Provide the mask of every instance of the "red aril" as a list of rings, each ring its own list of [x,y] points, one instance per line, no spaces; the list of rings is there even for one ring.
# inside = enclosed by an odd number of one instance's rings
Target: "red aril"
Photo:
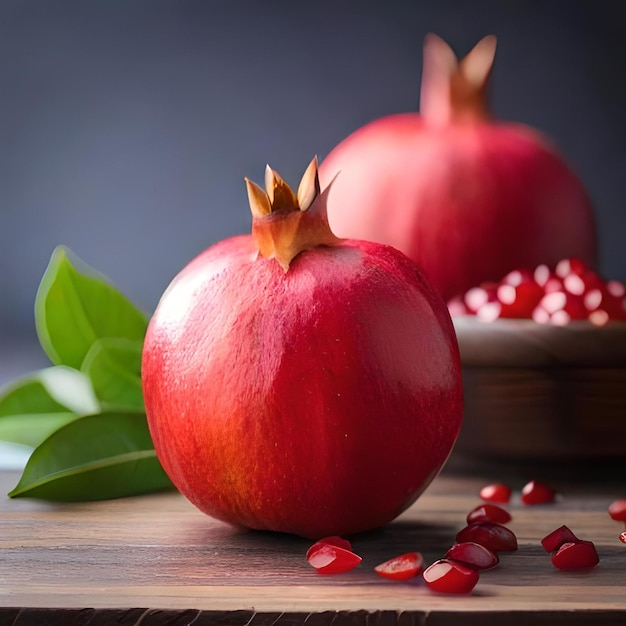
[[[479,505],[470,511],[467,516],[467,523],[469,524],[477,522],[493,522],[501,524],[505,524],[512,520],[511,513],[496,505],[487,503]]]
[[[583,569],[595,567],[599,562],[599,558],[594,544],[590,541],[579,540],[575,542],[567,542],[562,544],[552,556],[552,564],[559,569]]]
[[[414,262],[394,248],[364,241],[340,240],[331,233],[326,216],[328,190],[320,191],[316,162],[311,163],[296,194],[270,167],[266,172],[266,190],[247,182],[253,232],[218,242],[191,261],[171,283],[152,317],[144,343],[142,377],[148,422],[158,458],[177,488],[200,510],[223,521],[251,528],[287,532],[314,539],[335,535],[346,536],[387,524],[413,503],[443,466],[459,433],[463,408],[460,359],[454,328],[444,301]]]
[[[541,481],[533,480],[527,483],[522,489],[521,496],[521,502],[526,505],[535,505],[551,503],[555,501],[556,493],[554,489]]]
[[[471,592],[479,580],[479,574],[477,570],[469,567],[457,561],[446,559],[440,559],[428,567],[423,573],[423,577],[428,587],[436,592],[455,594],[466,594]]]
[[[479,543],[471,542],[455,543],[446,553],[444,558],[460,562],[469,567],[480,570],[489,569],[494,567],[499,563],[499,559],[498,555]]]
[[[608,512],[611,518],[617,521],[622,521],[626,522],[626,499],[620,499],[614,501],[610,504],[608,508]]]
[[[496,553],[504,551],[514,551],[518,549],[517,539],[514,533],[509,529],[506,526],[492,522],[476,522],[468,525],[457,533],[456,538],[456,543],[473,542],[478,543],[483,546]]]
[[[320,574],[335,574],[344,573],[353,569],[361,563],[362,559],[359,555],[338,546],[330,544],[319,543],[307,552],[307,560],[312,567]]]
[[[505,275],[498,283],[484,283],[449,301],[449,309],[452,316],[473,315],[484,322],[491,322],[501,318],[531,319],[541,324],[565,325],[574,320],[586,320],[595,325],[601,326],[613,320],[626,322],[625,287],[620,281],[611,280],[606,282],[595,272],[576,259],[563,259],[553,272],[545,263],[537,266],[534,271],[514,270]]]
[[[480,489],[479,495],[481,499],[491,502],[505,504],[509,503],[512,491],[509,485],[501,483],[496,483],[494,484],[486,485]]]
[[[329,199],[329,222],[339,236],[377,241],[393,245],[414,259],[423,267],[447,300],[487,280],[497,280],[509,271],[545,263],[553,267],[561,258],[578,257],[592,268],[596,260],[596,240],[593,210],[584,185],[548,140],[531,127],[494,121],[487,103],[487,87],[497,44],[494,36],[484,37],[460,63],[448,44],[432,34],[424,42],[420,112],[387,116],[363,126],[337,145],[321,163],[320,173],[323,184],[334,183]]]
[[[423,558],[421,554],[417,552],[409,552],[404,554],[394,557],[374,567],[374,571],[381,576],[392,580],[401,581],[411,579],[421,572],[423,568]]]
[[[348,551],[352,551],[352,546],[350,541],[341,537],[335,536],[329,536],[331,537],[326,537],[319,540],[309,547],[306,554],[307,559],[313,552],[317,550],[320,545],[329,545],[341,548]]]
[[[548,552],[553,552],[558,549],[561,545],[565,543],[577,542],[580,540],[574,534],[566,525],[563,525],[556,529],[543,538],[541,541],[543,548]]]

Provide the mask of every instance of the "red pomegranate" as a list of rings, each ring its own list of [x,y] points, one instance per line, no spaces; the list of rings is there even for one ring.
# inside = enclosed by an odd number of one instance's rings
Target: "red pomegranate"
[[[496,121],[491,117],[485,96],[497,44],[494,36],[484,37],[460,63],[447,43],[431,34],[425,40],[420,112],[387,116],[363,126],[337,145],[320,164],[320,179],[323,186],[335,180],[328,201],[328,214],[331,228],[338,236],[365,239],[394,245],[420,264],[447,301],[484,281],[496,280],[515,268],[555,265],[562,258],[577,257],[593,268],[596,260],[596,235],[592,205],[581,182],[547,138],[527,126]]]
[[[436,475],[448,457],[461,425],[462,401],[459,354],[452,323],[444,301],[413,262],[394,248],[374,243],[337,239],[329,229],[326,214],[327,191],[321,194],[315,160],[304,175],[296,196],[275,171],[266,169],[266,191],[247,180],[248,194],[253,217],[252,234],[230,238],[207,249],[182,270],[165,292],[150,323],[144,345],[142,376],[148,420],[158,458],[175,485],[190,501],[207,514],[236,525],[298,534],[310,538],[350,534],[387,524],[414,501]]]

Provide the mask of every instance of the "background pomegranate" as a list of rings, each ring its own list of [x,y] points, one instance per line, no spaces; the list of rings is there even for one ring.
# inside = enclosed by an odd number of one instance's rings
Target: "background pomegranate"
[[[148,420],[158,457],[174,484],[202,511],[233,524],[297,534],[312,538],[363,531],[388,523],[415,500],[442,467],[460,430],[462,399],[458,346],[446,304],[410,259],[391,247],[366,242],[338,240],[329,229],[326,214],[327,193],[320,194],[315,160],[302,178],[297,197],[274,171],[266,169],[266,192],[247,180],[254,232],[220,242],[199,255],[176,277],[163,296],[150,323],[144,346],[142,374]]]
[[[335,147],[320,165],[320,178],[323,185],[336,178],[328,203],[329,224],[337,235],[383,242],[395,246],[420,263],[447,300],[486,280],[496,280],[513,269],[544,264],[553,265],[563,258],[578,257],[590,267],[596,266],[596,234],[592,206],[581,182],[546,138],[527,126],[493,121],[487,105],[486,90],[497,44],[494,36],[484,37],[460,63],[447,43],[432,34],[425,39],[420,113],[392,115],[363,126]]]

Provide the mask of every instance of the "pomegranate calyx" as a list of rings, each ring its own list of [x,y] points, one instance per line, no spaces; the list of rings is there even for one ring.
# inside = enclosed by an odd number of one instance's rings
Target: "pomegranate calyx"
[[[487,87],[494,60],[496,48],[496,37],[490,34],[481,39],[468,54],[459,61],[451,47],[443,39],[429,32],[424,41],[423,52],[423,69],[420,96],[420,112],[426,121],[435,125],[445,125],[453,123],[475,122],[490,119],[491,115],[487,101]]]
[[[301,180],[296,195],[289,185],[268,165],[265,171],[265,190],[247,178],[245,179],[250,207],[253,219],[252,230],[260,255],[265,258],[275,258],[286,273],[291,262],[300,252],[319,246],[336,244],[339,240],[332,232],[328,223],[326,204],[326,196],[328,188],[321,194],[318,173],[317,157],[308,166]]]

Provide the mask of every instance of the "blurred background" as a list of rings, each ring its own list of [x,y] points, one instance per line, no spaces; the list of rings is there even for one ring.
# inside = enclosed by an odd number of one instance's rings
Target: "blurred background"
[[[0,384],[48,363],[38,347],[32,316],[36,289],[55,245],[64,244],[110,279],[135,302],[150,313],[170,280],[195,254],[224,237],[250,230],[243,176],[262,182],[266,161],[295,185],[314,153],[321,158],[351,131],[381,115],[418,110],[423,35],[432,30],[444,38],[462,56],[485,34],[496,33],[499,42],[491,85],[491,103],[497,117],[533,125],[551,136],[584,181],[596,206],[603,274],[626,281],[626,209],[626,70],[625,3],[615,0],[410,0],[378,1],[197,0],[0,0]]]

